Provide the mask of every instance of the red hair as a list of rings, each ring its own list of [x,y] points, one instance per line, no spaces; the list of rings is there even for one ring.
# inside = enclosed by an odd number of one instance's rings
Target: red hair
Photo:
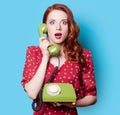
[[[70,61],[74,61],[80,63],[84,62],[83,61],[82,52],[82,47],[78,40],[78,36],[80,32],[80,28],[79,27],[74,20],[74,19],[73,15],[71,11],[66,5],[60,4],[55,4],[51,6],[47,8],[47,9],[44,14],[43,19],[43,23],[46,23],[48,15],[51,11],[55,10],[59,10],[64,11],[67,15],[68,19],[66,20],[68,20],[68,24],[69,32],[67,39],[66,38],[65,43],[63,49],[63,50],[65,54],[65,58]]]

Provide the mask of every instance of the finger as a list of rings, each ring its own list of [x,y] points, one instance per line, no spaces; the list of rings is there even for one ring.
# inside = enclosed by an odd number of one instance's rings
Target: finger
[[[47,39],[45,37],[41,37],[40,36],[39,41],[43,41]]]
[[[62,105],[61,103],[56,103],[56,104],[58,107]]]
[[[56,103],[52,103],[52,104],[55,108],[57,106]]]
[[[72,105],[75,105],[77,103],[73,102]]]

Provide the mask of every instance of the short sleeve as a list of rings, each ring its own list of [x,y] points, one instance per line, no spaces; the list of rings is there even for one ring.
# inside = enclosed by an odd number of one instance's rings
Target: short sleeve
[[[23,86],[32,79],[32,78],[35,74],[39,66],[41,60],[42,54],[41,56],[40,48],[36,46],[29,46],[26,51],[26,59],[23,71],[23,77],[21,82]]]
[[[81,76],[82,80],[81,79],[82,82],[83,95],[85,96],[88,95],[94,95],[95,97],[96,93],[96,83],[94,73],[94,67],[92,59],[92,56],[90,51],[85,49],[83,52],[83,55],[86,63],[84,67],[83,66],[82,77]]]

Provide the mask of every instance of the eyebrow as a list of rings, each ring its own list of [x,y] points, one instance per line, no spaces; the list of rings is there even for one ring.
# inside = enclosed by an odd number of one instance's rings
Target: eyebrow
[[[57,19],[48,19],[48,21],[55,21]],[[59,21],[65,21],[63,20],[67,21],[67,19],[63,19]]]

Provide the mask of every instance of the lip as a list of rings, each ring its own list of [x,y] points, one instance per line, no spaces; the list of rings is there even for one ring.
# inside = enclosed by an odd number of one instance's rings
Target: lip
[[[62,33],[56,33],[54,34],[56,39],[61,39],[62,35]]]

